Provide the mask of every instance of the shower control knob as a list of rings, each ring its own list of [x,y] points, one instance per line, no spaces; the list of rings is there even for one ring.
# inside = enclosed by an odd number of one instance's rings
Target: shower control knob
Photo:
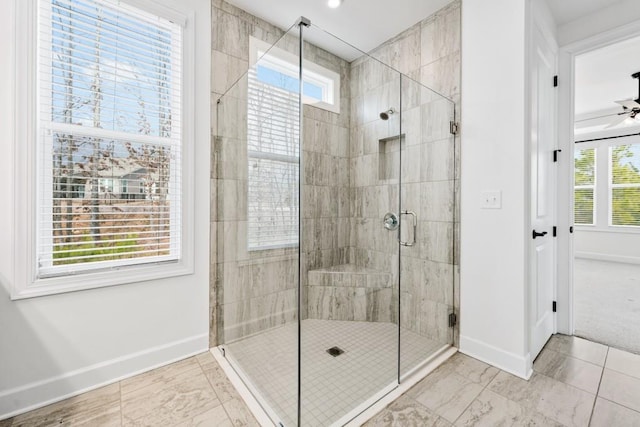
[[[385,228],[392,231],[397,229],[399,225],[399,221],[398,217],[395,213],[389,212],[384,216],[383,223]]]

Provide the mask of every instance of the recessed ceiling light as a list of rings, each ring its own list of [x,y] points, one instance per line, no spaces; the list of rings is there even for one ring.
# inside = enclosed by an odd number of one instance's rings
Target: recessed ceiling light
[[[336,8],[340,6],[342,2],[342,0],[328,0],[328,6],[331,8]]]

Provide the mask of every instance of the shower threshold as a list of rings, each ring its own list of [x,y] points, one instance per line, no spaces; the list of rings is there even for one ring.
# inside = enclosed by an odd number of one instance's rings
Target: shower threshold
[[[409,388],[457,351],[454,347],[432,341],[406,330],[402,329],[402,382],[397,384],[397,325],[384,323],[307,319],[302,322],[301,375],[301,426],[327,426],[360,425]],[[213,348],[212,352],[261,425],[297,426],[297,383],[297,323],[265,331],[243,340]],[[326,350],[337,346],[344,352],[334,358]]]

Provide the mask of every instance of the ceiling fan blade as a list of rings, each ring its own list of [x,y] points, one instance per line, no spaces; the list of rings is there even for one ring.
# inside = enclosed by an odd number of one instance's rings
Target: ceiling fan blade
[[[629,114],[620,114],[618,118],[613,121],[603,129],[607,129],[615,127],[621,124],[627,119],[628,115]]]
[[[616,101],[614,102],[628,109],[631,110],[635,108],[640,108],[640,104],[634,100],[632,99],[628,99],[626,100],[622,100]]]

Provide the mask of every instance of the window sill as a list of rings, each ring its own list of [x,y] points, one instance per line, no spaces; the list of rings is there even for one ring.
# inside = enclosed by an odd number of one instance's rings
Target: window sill
[[[182,261],[175,261],[161,264],[136,265],[95,272],[86,272],[70,275],[37,279],[23,287],[15,286],[11,299],[16,300],[65,293],[135,283],[193,274],[194,270],[192,265]]]
[[[601,233],[611,233],[634,234],[640,234],[640,227],[624,226],[608,226],[603,228],[592,225],[579,225],[581,226],[574,225],[575,232],[576,231],[594,232]]]

